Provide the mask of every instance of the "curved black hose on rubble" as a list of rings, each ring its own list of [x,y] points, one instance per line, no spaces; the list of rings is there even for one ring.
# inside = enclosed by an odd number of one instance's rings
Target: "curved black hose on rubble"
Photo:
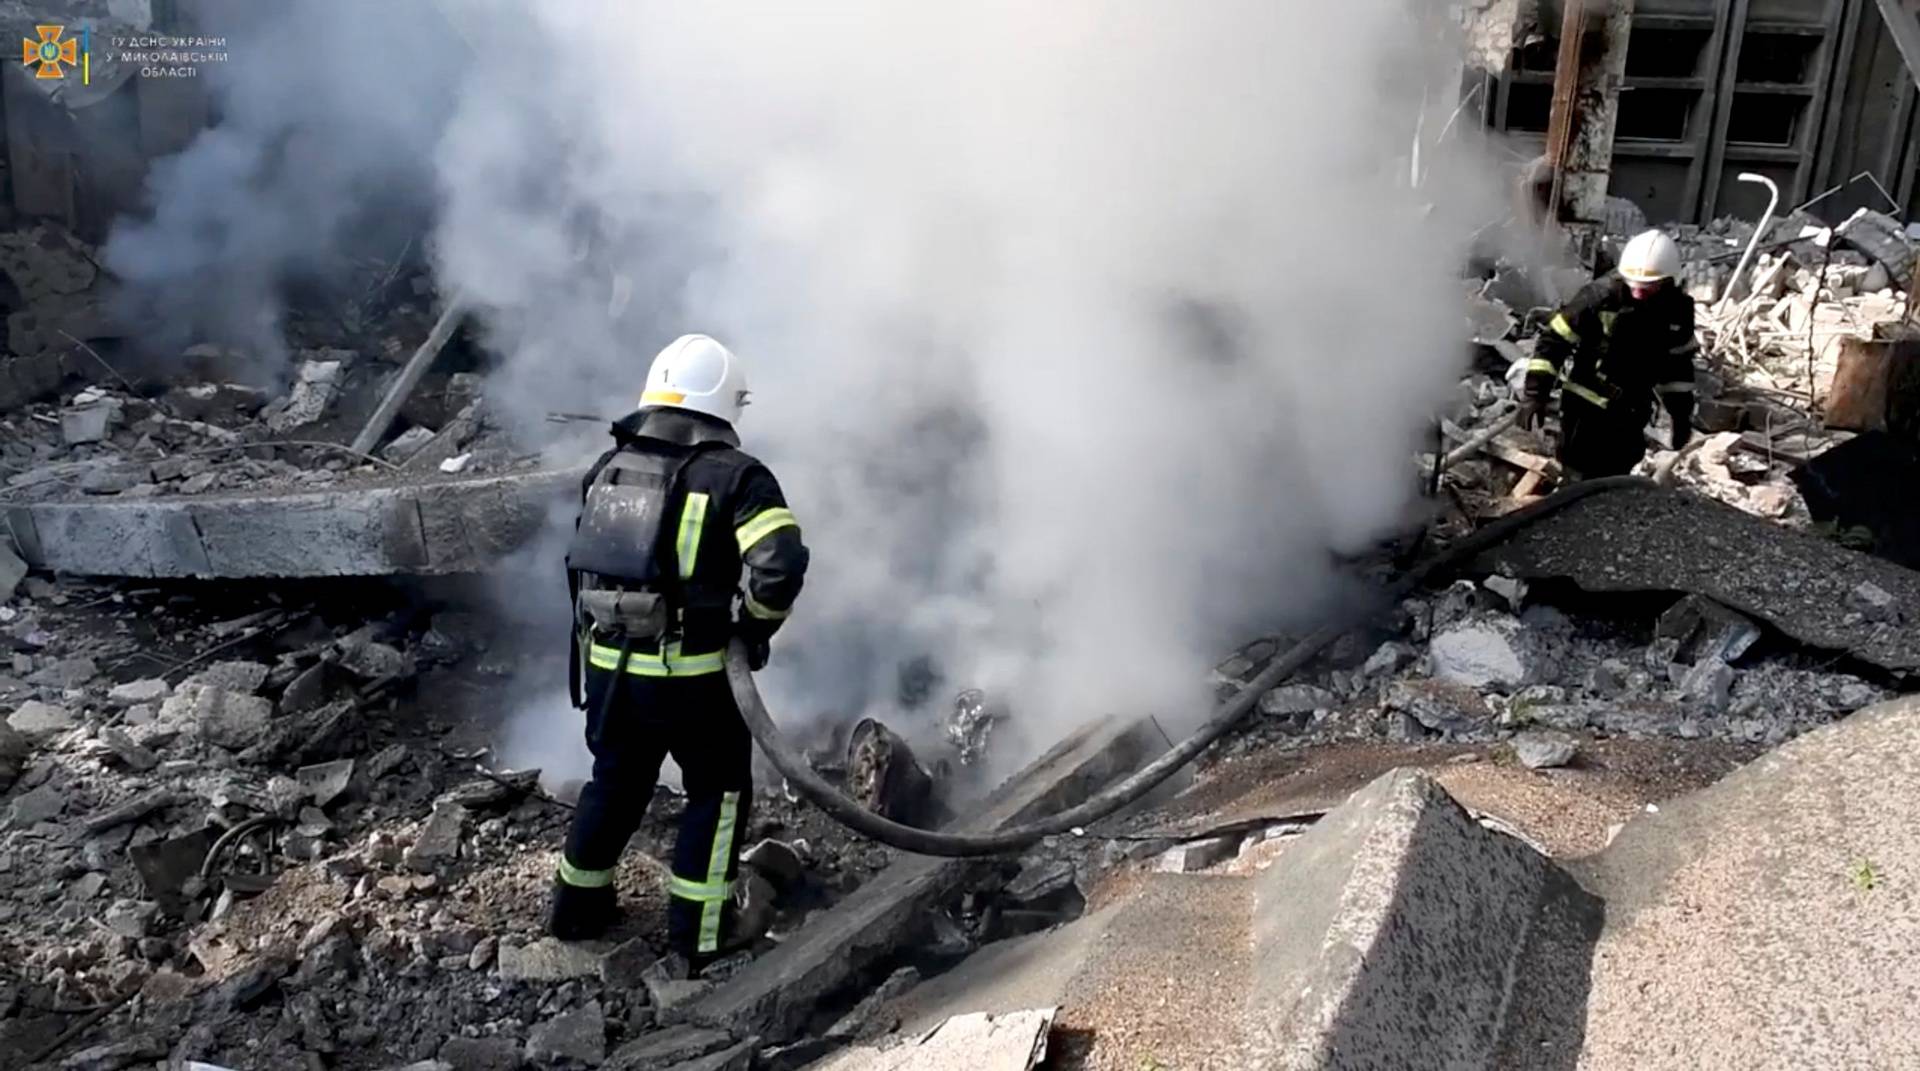
[[[1123,781],[1075,807],[1037,822],[989,833],[961,834],[924,830],[896,823],[869,811],[827,782],[783,738],[764,705],[748,669],[743,642],[736,639],[728,650],[726,674],[749,730],[777,769],[813,803],[850,829],[893,847],[918,854],[952,857],[986,856],[1023,849],[1048,836],[1087,826],[1138,799],[1199,755],[1247,714],[1259,697],[1288,677],[1341,635],[1365,621],[1363,616],[1322,627],[1279,656],[1216,710],[1210,720],[1174,748]],[[1613,490],[1654,487],[1652,480],[1620,475],[1576,483],[1485,526],[1422,562],[1388,588],[1387,595],[1396,603],[1435,575],[1496,545],[1535,522],[1579,500]]]

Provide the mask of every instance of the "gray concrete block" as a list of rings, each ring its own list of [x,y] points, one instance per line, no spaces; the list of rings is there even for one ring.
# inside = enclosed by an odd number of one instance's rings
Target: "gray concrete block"
[[[193,511],[214,576],[285,576],[370,575],[392,571],[395,562],[404,563],[404,572],[426,560],[415,526],[411,540],[407,529],[413,512],[401,489],[378,489],[219,500],[197,504]]]
[[[166,515],[170,511],[148,499],[134,502],[66,503],[37,504],[30,507],[40,546],[40,560],[29,558],[29,563],[44,569],[86,574],[142,577],[191,575],[192,562],[175,559],[175,531]]]
[[[1253,926],[1254,960],[1248,1007],[1249,1066],[1301,1068],[1493,1068],[1499,1064],[1503,1036],[1515,1022],[1510,981],[1527,960],[1535,921],[1550,903],[1592,923],[1582,933],[1597,933],[1599,905],[1550,862],[1519,842],[1481,828],[1426,773],[1399,769],[1374,781],[1304,834],[1257,881]],[[1558,980],[1563,986],[1583,987],[1584,965],[1577,976]],[[1558,1025],[1579,1034],[1578,1023]]]
[[[528,543],[550,522],[570,515],[581,467],[450,481],[305,492],[163,498],[108,502],[79,500],[34,503],[9,509],[6,522],[23,559],[31,566],[83,575],[157,577],[287,577],[466,572],[484,569]]]

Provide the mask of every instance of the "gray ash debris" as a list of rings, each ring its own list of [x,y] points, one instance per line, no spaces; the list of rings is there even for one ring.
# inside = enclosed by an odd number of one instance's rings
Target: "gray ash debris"
[[[1528,733],[1563,734],[1574,743],[1596,736],[1714,739],[1773,745],[1893,695],[1890,684],[1833,666],[1831,656],[1791,647],[1739,612],[1696,595],[1682,596],[1631,624],[1617,618],[1577,618],[1542,603],[1511,612],[1508,593],[1463,579],[1438,592],[1410,600],[1393,616],[1398,634],[1386,639],[1356,674],[1326,664],[1314,665],[1263,695],[1251,726],[1224,747],[1223,755],[1260,747],[1306,748],[1342,740],[1497,742]],[[1217,667],[1215,681],[1247,680],[1283,645],[1263,639]],[[1562,749],[1529,748],[1536,758]]]

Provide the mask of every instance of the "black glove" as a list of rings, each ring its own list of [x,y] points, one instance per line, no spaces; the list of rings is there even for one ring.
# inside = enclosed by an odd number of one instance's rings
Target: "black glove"
[[[765,667],[770,657],[770,641],[774,628],[768,624],[750,616],[743,616],[736,623],[735,631],[746,647],[749,669],[756,672]]]
[[[1692,437],[1692,429],[1689,423],[1676,421],[1673,426],[1670,441],[1671,450],[1678,451],[1685,447]]]

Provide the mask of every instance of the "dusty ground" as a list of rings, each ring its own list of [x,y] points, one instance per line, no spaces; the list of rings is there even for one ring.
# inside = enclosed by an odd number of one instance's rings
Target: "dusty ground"
[[[1341,743],[1289,752],[1256,752],[1223,760],[1166,808],[1164,827],[1197,828],[1235,820],[1329,809],[1381,774],[1400,765],[1428,768],[1463,805],[1508,821],[1560,858],[1588,855],[1605,846],[1609,828],[1661,802],[1711,784],[1765,749],[1726,741],[1586,740],[1574,765],[1540,772],[1518,765],[1505,745],[1410,745],[1367,742]]]

